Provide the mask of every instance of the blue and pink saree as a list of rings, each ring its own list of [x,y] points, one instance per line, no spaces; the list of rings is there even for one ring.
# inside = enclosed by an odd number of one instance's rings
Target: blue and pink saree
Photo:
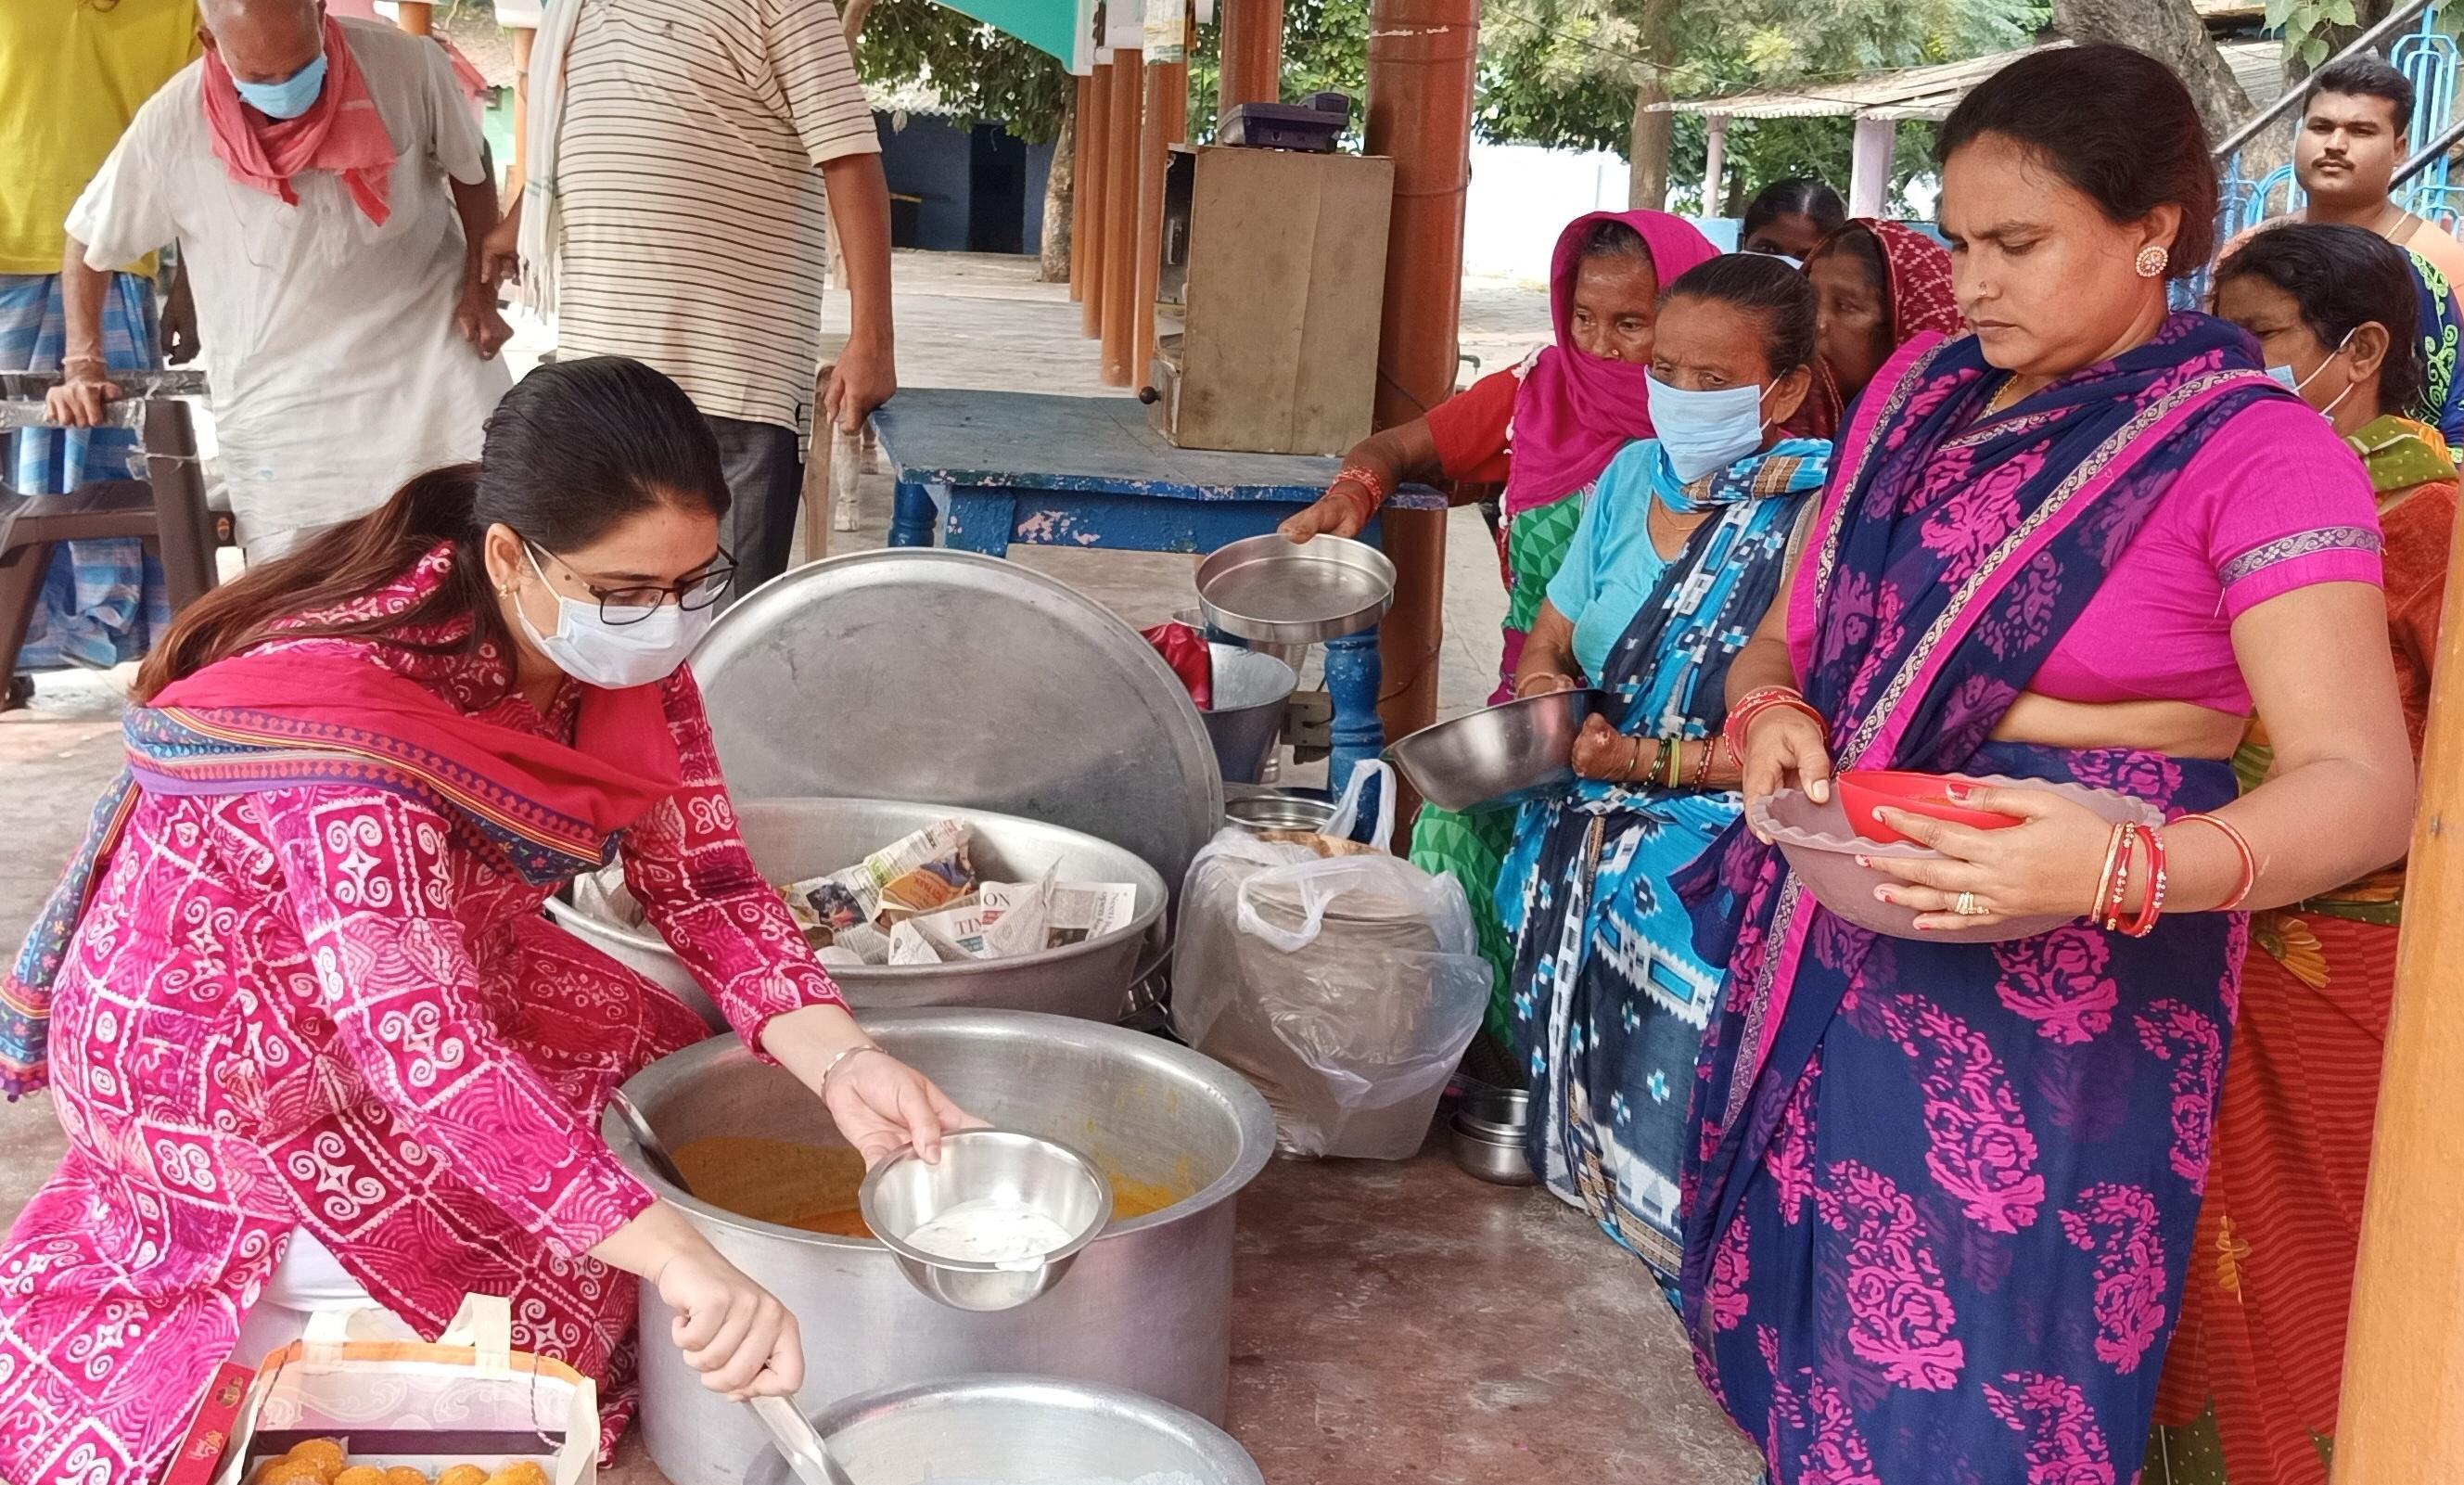
[[[1705,1381],[1764,1452],[1777,1485],[2121,1485],[2135,1474],[2191,1244],[2248,927],[2242,916],[2182,915],[2138,941],[2078,923],[2025,941],[1969,946],[1887,939],[1852,927],[1818,905],[1772,851],[1736,831],[1683,884],[1703,908],[1705,958],[1730,967],[1694,1094],[1683,1297]],[[1803,690],[1827,719],[1838,765],[2006,774],[2119,788],[2180,813],[2221,806],[2236,792],[2229,765],[2127,750],[2066,751],[1989,742],[1989,735],[2201,444],[2244,408],[2276,395],[2238,332],[2202,315],[2175,314],[2148,344],[2076,373],[2004,413],[1979,415],[1999,380],[1973,341],[1912,343],[1879,375],[1839,446],[1833,483],[1802,565],[1791,627]]]

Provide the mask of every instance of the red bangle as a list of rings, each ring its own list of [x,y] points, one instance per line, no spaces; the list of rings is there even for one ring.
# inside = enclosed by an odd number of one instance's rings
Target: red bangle
[[[2202,823],[2212,827],[2224,834],[2235,851],[2240,861],[2242,873],[2237,888],[2215,911],[2230,912],[2240,909],[2255,889],[2258,869],[2254,851],[2241,831],[2229,822],[2212,814],[2201,812],[2183,816],[2173,824]]]
[[[2098,920],[2107,932],[2120,932],[2123,904],[2126,898],[2132,860],[2137,849],[2137,835],[2130,824],[2116,826],[2117,835],[2114,849],[2109,855],[2107,874],[2100,892],[2101,900]]]
[[[1827,721],[1796,689],[1783,686],[1767,686],[1750,691],[1731,707],[1722,734],[1727,741],[1731,754],[1742,760],[1750,727],[1766,712],[1776,709],[1798,710],[1827,731]]]
[[[2141,910],[2124,931],[2131,938],[2144,938],[2151,934],[2162,915],[2167,887],[2167,852],[2161,836],[2156,831],[2145,826],[2132,826],[2133,831],[2145,848],[2149,862],[2149,875]]]
[[[1383,479],[1374,471],[1363,465],[1346,463],[1330,486],[1330,491],[1347,481],[1356,484],[1366,492],[1373,512],[1381,506],[1392,496]]]

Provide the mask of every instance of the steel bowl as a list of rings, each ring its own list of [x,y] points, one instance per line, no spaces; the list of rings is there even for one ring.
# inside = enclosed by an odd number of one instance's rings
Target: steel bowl
[[[1265,1485],[1260,1470],[1230,1435],[1193,1414],[1125,1387],[1032,1376],[978,1375],[872,1390],[833,1404],[812,1418],[834,1456],[859,1485],[920,1485],[942,1480],[1035,1481],[1135,1480],[1151,1475],[1184,1475],[1200,1485]],[[798,1485],[785,1459],[774,1448],[754,1461],[746,1485]]]
[[[902,1274],[918,1292],[953,1309],[985,1313],[1012,1309],[1042,1297],[1066,1274],[1080,1251],[1104,1230],[1114,1205],[1110,1184],[1090,1159],[1060,1141],[1013,1131],[976,1129],[945,1135],[938,1161],[928,1163],[909,1148],[868,1171],[858,1196],[865,1223],[895,1256]],[[1011,1262],[972,1261],[936,1255],[911,1245],[907,1235],[956,1205],[979,1198],[1002,1201],[1040,1211],[1070,1235],[1067,1244],[1033,1260]]]
[[[1213,673],[1212,705],[1199,711],[1226,785],[1258,783],[1282,739],[1288,700],[1297,684],[1297,672],[1282,659],[1264,654],[1225,648]]]
[[[1195,576],[1202,613],[1211,627],[1244,640],[1278,646],[1309,644],[1346,636],[1375,626],[1391,606],[1397,574],[1393,563],[1376,547],[1346,538],[1321,536],[1298,543],[1275,532],[1228,543],[1202,560]]]
[[[1386,755],[1426,801],[1455,811],[1513,806],[1557,793],[1576,780],[1570,761],[1575,738],[1603,697],[1596,689],[1575,689],[1527,698],[1485,708],[1414,732],[1387,748]]]
[[[1162,950],[1154,944],[1169,898],[1164,881],[1155,869],[1128,849],[1056,825],[979,809],[933,804],[841,799],[759,799],[737,801],[737,827],[758,868],[773,882],[799,880],[849,865],[939,818],[957,818],[971,827],[971,858],[980,878],[1033,881],[1056,867],[1061,880],[1133,882],[1138,889],[1133,921],[1110,934],[1015,958],[921,966],[852,965],[832,967],[832,977],[857,1010],[943,1005],[994,1007],[1111,1021],[1124,1013],[1130,988],[1154,969]],[[547,910],[558,925],[675,993],[719,1031],[728,1029],[694,980],[652,926],[624,920],[606,901],[578,888],[573,900],[550,899]]]
[[[1521,1134],[1502,1138],[1495,1127],[1457,1116],[1449,1124],[1453,1155],[1460,1168],[1480,1180],[1500,1186],[1526,1186],[1538,1184],[1539,1178],[1530,1166]]]
[[[1336,808],[1331,802],[1304,795],[1269,789],[1253,789],[1236,793],[1228,791],[1224,816],[1229,824],[1256,831],[1292,831],[1322,832],[1334,817]]]
[[[1518,1131],[1529,1124],[1530,1096],[1525,1090],[1498,1088],[1481,1084],[1473,1084],[1466,1088],[1458,1111],[1462,1118]]]

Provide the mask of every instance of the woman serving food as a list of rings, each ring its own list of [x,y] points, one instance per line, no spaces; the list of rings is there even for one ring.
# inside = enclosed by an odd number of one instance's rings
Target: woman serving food
[[[966,1116],[864,1035],[740,841],[696,688],[682,665],[731,577],[716,533],[728,492],[707,426],[675,384],[642,365],[611,357],[544,366],[514,388],[488,422],[482,461],[421,475],[377,511],[199,601],[144,665],[126,724],[128,767],[7,981],[0,1079],[11,1094],[52,1087],[69,1152],[0,1250],[0,1478],[135,1485],[159,1474],[218,1363],[287,1339],[249,1328],[253,1307],[319,1284],[360,1288],[402,1326],[432,1340],[471,1292],[511,1298],[517,1347],[556,1357],[604,1383],[621,1427],[638,1277],[676,1313],[672,1343],[714,1389],[739,1396],[792,1393],[803,1377],[797,1321],[629,1172],[595,1133],[610,1091],[649,1062],[708,1034],[676,998],[546,923],[539,905],[575,875],[621,855],[629,888],[751,1049],[795,1073],[869,1160],[913,1144],[928,1159]]]

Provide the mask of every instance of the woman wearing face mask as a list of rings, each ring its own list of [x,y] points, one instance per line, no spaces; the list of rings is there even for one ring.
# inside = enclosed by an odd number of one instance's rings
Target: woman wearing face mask
[[[1816,178],[1788,178],[1771,184],[1758,192],[1747,208],[1740,225],[1740,251],[1781,256],[1801,267],[1817,246],[1847,220],[1845,206],[1836,189]]]
[[[2194,1251],[2233,1261],[2193,1264],[2167,1366],[2147,1479],[2160,1485],[2324,1485],[2337,1417],[2347,1317],[2405,895],[2401,865],[2254,918],[2231,1062],[2226,1075]],[[2384,534],[2388,643],[2415,754],[2423,742],[2458,490],[2456,468],[2436,430],[2390,409],[2416,409],[2423,379],[2412,277],[2403,251],[2364,229],[2299,224],[2262,231],[2227,257],[2216,275],[2215,310],[2256,337],[2269,369],[2326,418],[2369,471]],[[2236,765],[2248,784],[2267,778],[2274,761],[2264,726],[2255,725]]]
[[[2413,773],[2387,645],[2378,527],[2367,480],[2323,421],[2270,378],[2242,331],[2204,315],[2167,312],[2167,279],[2205,261],[2218,188],[2195,104],[2163,64],[2123,47],[2086,45],[2032,53],[1969,92],[1941,128],[1942,216],[1969,338],[1910,342],[1864,390],[1791,585],[1727,678],[1748,804],[1787,785],[1826,799],[1834,768],[1908,768],[2114,789],[2151,805],[2166,824],[2121,831],[2073,797],[2029,783],[1967,788],[1966,802],[2014,822],[1987,831],[1892,810],[1882,820],[1935,853],[1873,859],[1876,898],[1915,911],[1909,937],[1862,930],[1817,899],[1776,850],[1738,831],[1680,883],[1701,906],[1707,959],[1727,965],[1686,1136],[1684,1314],[1704,1373],[1781,1484],[2127,1479],[2137,1469],[2188,1268],[2217,1261],[2193,1240],[2252,912],[2307,900],[2403,855]],[[2271,776],[2240,794],[2230,761],[2255,710],[2277,744]],[[1938,934],[2046,916],[2061,926],[2005,942],[1945,942]]]
[[[1513,368],[1491,374],[1418,420],[1374,434],[1353,448],[1325,497],[1283,523],[1284,533],[1301,543],[1322,533],[1354,537],[1400,482],[1436,478],[1453,479],[1463,501],[1502,480],[1504,524],[1497,539],[1507,597],[1500,680],[1491,701],[1509,700],[1527,635],[1573,539],[1588,489],[1619,449],[1652,432],[1645,385],[1661,289],[1717,252],[1690,223],[1660,211],[1589,213],[1571,222],[1558,238],[1550,284],[1555,339]],[[1507,978],[1512,944],[1489,904],[1511,831],[1511,814],[1495,810],[1464,815],[1425,806],[1415,818],[1411,859],[1426,870],[1453,875],[1464,888],[1494,982],[1487,1031],[1494,1045],[1505,1046],[1510,1021]]]
[[[1682,1246],[1678,1197],[1686,1097],[1720,974],[1694,954],[1691,920],[1669,883],[1736,819],[1739,763],[1720,740],[1730,636],[1751,632],[1774,598],[1796,519],[1828,472],[1829,445],[1778,432],[1813,383],[1815,294],[1804,277],[1771,256],[1732,254],[1690,271],[1663,298],[1648,388],[1657,437],[1629,445],[1603,472],[1526,649],[1517,691],[1530,696],[1592,681],[1614,698],[1578,735],[1573,762],[1582,780],[1562,797],[1522,811],[1497,900],[1514,941],[1515,1042],[1529,1055],[1533,1165],[1561,1199],[1584,1208],[1673,1291]]]
[[[332,1302],[363,1290],[399,1326],[432,1340],[467,1293],[509,1297],[519,1348],[555,1356],[623,1393],[638,1276],[676,1312],[674,1332],[641,1343],[678,1346],[714,1390],[787,1395],[803,1376],[796,1320],[635,1178],[596,1134],[608,1091],[653,1059],[708,1034],[680,1001],[545,922],[539,904],[573,876],[616,856],[659,930],[757,1053],[793,1071],[870,1161],[912,1143],[929,1158],[963,1117],[930,1082],[869,1044],[740,843],[686,655],[729,580],[716,533],[728,492],[708,429],[679,388],[640,364],[605,358],[541,366],[509,392],[488,424],[481,462],[421,475],[380,508],[192,605],[143,667],[126,723],[128,773],[96,809],[94,831],[5,983],[7,1091],[52,1087],[70,1151],[9,1233],[0,1269],[39,1280],[0,1286],[0,1326],[21,1362],[0,1374],[0,1477],[49,1480],[74,1442],[79,1478],[135,1485],[159,1474],[218,1363],[294,1340],[303,1295]]]

